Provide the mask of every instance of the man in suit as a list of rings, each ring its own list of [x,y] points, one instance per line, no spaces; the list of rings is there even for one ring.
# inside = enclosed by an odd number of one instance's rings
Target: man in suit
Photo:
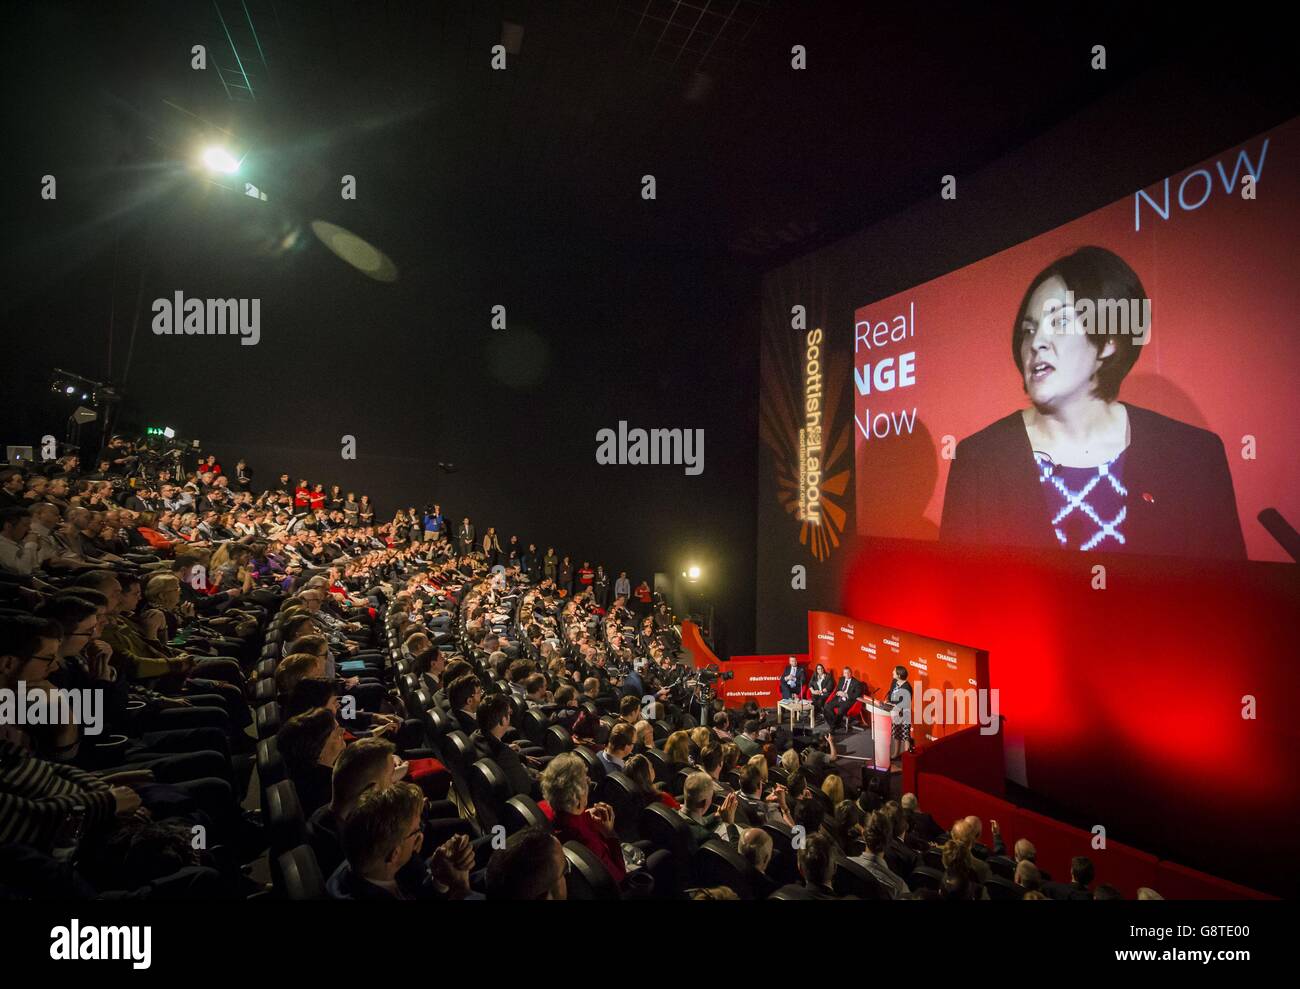
[[[832,881],[835,869],[835,865],[831,840],[822,833],[809,834],[802,848],[798,851],[797,863],[805,888],[809,890],[815,899],[840,899],[834,892]]]
[[[493,760],[502,770],[506,777],[512,795],[526,794],[540,800],[539,772],[530,765],[526,765],[525,761],[541,765],[539,761],[530,756],[521,757],[517,747],[518,743],[505,743],[502,737],[510,730],[511,708],[509,699],[503,694],[494,694],[483,700],[478,707],[477,714],[478,727],[471,739],[478,759],[487,758]]]
[[[458,531],[458,541],[461,555],[467,555],[474,549],[476,536],[476,531],[469,518],[465,517]]]
[[[460,729],[471,737],[477,729],[477,711],[484,695],[481,681],[471,673],[465,673],[448,686],[448,700]]]
[[[1094,867],[1089,858],[1085,856],[1074,856],[1071,861],[1071,882],[1067,884],[1056,882],[1044,882],[1041,887],[1043,892],[1053,899],[1062,900],[1092,900],[1092,894],[1089,888],[1094,879]]]
[[[469,870],[474,866],[474,852],[465,835],[457,835],[436,850],[427,863],[418,856],[423,841],[422,812],[425,797],[417,785],[401,781],[389,787],[373,789],[364,793],[343,826],[343,843],[347,858],[327,881],[327,893],[333,899],[389,900],[482,898],[481,894],[472,894],[469,883]]]
[[[790,656],[788,665],[781,678],[780,685],[782,700],[797,699],[801,696],[804,683],[804,671],[799,665],[796,657]]]
[[[861,682],[853,677],[851,669],[846,666],[827,701],[825,708],[826,719],[832,731],[836,728],[839,721],[862,695],[863,687]]]

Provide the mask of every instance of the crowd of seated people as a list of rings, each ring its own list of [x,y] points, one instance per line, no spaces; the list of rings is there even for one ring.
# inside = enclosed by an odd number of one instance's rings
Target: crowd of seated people
[[[370,499],[284,475],[260,492],[244,460],[229,474],[210,456],[192,472],[138,470],[139,446],[115,438],[83,476],[74,457],[0,477],[0,689],[101,696],[103,723],[0,724],[0,896],[327,897],[346,899],[766,898],[1104,898],[1118,896],[1081,856],[1058,882],[1038,868],[1032,843],[1021,836],[1008,854],[995,823],[986,846],[978,818],[959,820],[944,834],[907,793],[897,802],[874,780],[859,788],[840,770],[833,741],[799,751],[753,705],[697,719],[680,693],[683,658],[672,616],[640,586],[534,544],[450,523],[437,504],[378,525]]]

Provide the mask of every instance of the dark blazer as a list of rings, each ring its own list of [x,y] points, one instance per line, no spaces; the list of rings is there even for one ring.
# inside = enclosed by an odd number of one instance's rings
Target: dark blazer
[[[516,752],[506,743],[490,735],[477,730],[472,738],[478,758],[488,758],[496,762],[505,775],[513,795],[525,794],[530,795],[536,792],[536,785]]]
[[[1125,540],[1122,551],[1145,554],[1212,558],[1245,559],[1245,548],[1232,481],[1222,441],[1216,434],[1127,403],[1131,441],[1125,458],[1122,481],[1128,492],[1126,518],[1120,530]],[[946,541],[992,545],[1055,548],[1060,546],[1050,523],[1051,513],[1021,414],[1017,411],[958,443],[944,498],[940,538]]]
[[[847,702],[839,702],[842,706],[846,703],[849,707],[855,701],[861,698],[863,691],[863,682],[856,678],[850,678],[846,691],[848,698]],[[831,691],[827,698],[827,703],[838,703],[838,693],[841,689],[842,677],[833,680]]]
[[[799,666],[795,666],[795,673],[796,681],[793,687],[789,687],[787,678],[790,676],[790,669],[788,666],[782,669],[780,676],[780,686],[781,692],[784,697],[793,697],[798,698],[802,691],[805,681],[805,674],[803,668]]]

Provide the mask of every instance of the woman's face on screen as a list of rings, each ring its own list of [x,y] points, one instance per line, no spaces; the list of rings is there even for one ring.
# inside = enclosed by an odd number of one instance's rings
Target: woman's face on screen
[[[1027,309],[1022,315],[1019,348],[1025,390],[1036,407],[1053,409],[1078,399],[1086,399],[1093,394],[1095,376],[1104,358],[1114,351],[1114,341],[1107,341],[1100,350],[1093,346],[1067,293],[1067,286],[1059,276],[1052,276],[1041,284],[1030,297]]]

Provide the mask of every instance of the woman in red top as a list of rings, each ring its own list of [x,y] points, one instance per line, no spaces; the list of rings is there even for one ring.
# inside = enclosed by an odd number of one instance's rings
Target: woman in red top
[[[294,505],[295,509],[305,509],[309,507],[311,496],[311,490],[306,479],[300,479],[294,493]]]
[[[614,810],[608,804],[598,803],[588,809],[588,779],[585,762],[571,752],[555,756],[543,773],[540,784],[544,798],[541,808],[552,821],[554,834],[561,842],[576,841],[588,848],[602,863],[616,883],[622,883],[626,875],[621,843],[614,830]]]
[[[317,483],[313,488],[309,496],[310,507],[312,511],[320,511],[325,509],[326,495],[324,491],[323,483]]]

